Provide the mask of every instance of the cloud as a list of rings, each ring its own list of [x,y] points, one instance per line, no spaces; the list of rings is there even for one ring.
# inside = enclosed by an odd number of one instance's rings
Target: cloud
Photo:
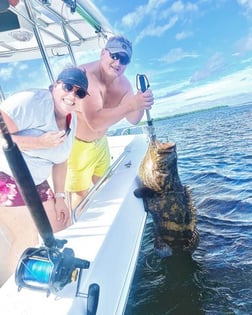
[[[142,5],[137,7],[134,11],[134,12],[129,13],[122,18],[122,22],[123,26],[125,26],[129,28],[134,28],[142,22],[144,18],[154,15],[162,5],[168,2],[167,0],[149,0],[147,4],[148,5]]]
[[[160,37],[169,29],[173,27],[179,19],[182,19],[185,14],[189,12],[194,12],[198,11],[198,6],[189,2],[190,3],[185,4],[181,1],[175,1],[172,5],[167,8],[168,0],[149,0],[147,5],[142,5],[135,8],[134,12],[129,13],[122,18],[122,26],[128,29],[134,29],[142,23],[148,19],[147,27],[144,27],[136,38],[136,42],[138,42],[147,36],[156,36]],[[185,37],[189,37],[190,33],[181,33],[177,37],[181,39],[183,35]],[[166,3],[166,7],[164,6]]]
[[[219,53],[215,53],[202,68],[195,72],[192,76],[190,80],[190,83],[194,83],[199,81],[204,80],[208,78],[214,74],[216,74],[220,72],[225,68],[226,64],[224,60],[223,55]]]
[[[190,37],[194,34],[193,33],[188,31],[186,32],[187,31],[183,31],[181,32],[176,34],[175,37],[177,41],[182,40],[186,38]]]
[[[0,69],[0,76],[1,80],[6,81],[7,81],[11,79],[13,75],[13,68],[14,67],[10,66],[3,67],[3,65]]]
[[[246,52],[251,51],[252,51],[252,35],[251,33],[246,37],[242,38],[236,42],[235,46],[237,50],[238,51],[234,54],[237,56],[243,56]]]
[[[252,84],[252,67],[247,67],[247,68],[222,77],[219,79],[209,83],[196,86],[197,87],[184,86],[182,93],[176,93],[159,98],[155,101],[155,105],[152,110],[154,116],[156,117],[168,114],[173,114],[190,111],[196,109],[200,109],[223,105],[238,105],[251,102],[252,96],[251,88]],[[175,90],[173,86],[169,86],[171,90]],[[181,85],[180,90],[183,89]]]
[[[183,92],[180,90],[172,90],[174,91],[167,92],[166,95],[162,96],[163,97],[169,97],[181,94]]]
[[[148,36],[152,36],[159,37],[163,35],[167,30],[174,26],[174,25],[177,21],[177,19],[178,18],[174,17],[170,19],[169,23],[162,25],[149,25],[141,31],[138,35],[135,40],[135,44],[137,43],[145,37]]]
[[[191,52],[189,53],[184,51],[180,48],[173,48],[175,49],[171,49],[167,55],[163,56],[160,60],[161,61],[163,61],[167,63],[172,63],[177,62],[185,58],[197,58],[198,56],[199,55],[193,52]]]
[[[175,1],[170,8],[171,12],[180,14],[184,14],[186,12],[194,12],[198,11],[198,7],[197,4],[188,2],[188,3],[185,4],[181,1]]]
[[[247,63],[251,64],[252,60],[252,57],[250,57],[241,61],[242,64],[247,64]]]
[[[252,10],[252,0],[237,0],[237,3],[242,6],[246,9],[248,10]]]

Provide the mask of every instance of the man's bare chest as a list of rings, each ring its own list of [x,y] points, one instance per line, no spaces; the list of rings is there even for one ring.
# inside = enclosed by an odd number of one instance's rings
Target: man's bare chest
[[[106,108],[110,108],[117,107],[120,103],[123,97],[123,93],[122,92],[118,93],[118,91],[113,91],[115,92],[108,92],[104,93],[103,102],[103,107]]]

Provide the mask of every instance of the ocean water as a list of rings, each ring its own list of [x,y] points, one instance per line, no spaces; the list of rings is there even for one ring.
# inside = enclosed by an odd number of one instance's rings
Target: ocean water
[[[141,250],[126,310],[125,315],[242,315],[252,315],[252,105],[246,105],[238,107],[224,107],[154,122],[154,126],[158,139],[166,139],[177,143],[178,163],[178,168],[181,181],[185,184],[190,186],[194,202],[197,209],[197,225],[200,236],[200,243],[192,257],[171,257],[161,261],[153,256],[153,223],[150,215],[148,216]]]

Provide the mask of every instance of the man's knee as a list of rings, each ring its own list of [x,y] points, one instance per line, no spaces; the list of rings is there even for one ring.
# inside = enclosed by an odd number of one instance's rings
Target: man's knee
[[[71,205],[71,208],[72,210],[78,206],[83,199],[87,196],[88,192],[88,190],[82,190],[84,191],[73,192],[69,193],[69,197]]]

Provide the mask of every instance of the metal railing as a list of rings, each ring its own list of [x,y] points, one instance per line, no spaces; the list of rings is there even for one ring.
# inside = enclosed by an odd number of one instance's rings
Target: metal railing
[[[126,156],[127,151],[127,147],[126,147],[121,155],[114,161],[100,180],[90,189],[88,193],[81,202],[80,202],[78,206],[72,210],[72,221],[73,223],[77,222],[82,213],[86,210],[87,207],[90,203],[94,195],[102,186],[106,181],[112,175],[115,170],[124,159]],[[68,202],[71,209],[70,201],[71,199],[68,195]]]

